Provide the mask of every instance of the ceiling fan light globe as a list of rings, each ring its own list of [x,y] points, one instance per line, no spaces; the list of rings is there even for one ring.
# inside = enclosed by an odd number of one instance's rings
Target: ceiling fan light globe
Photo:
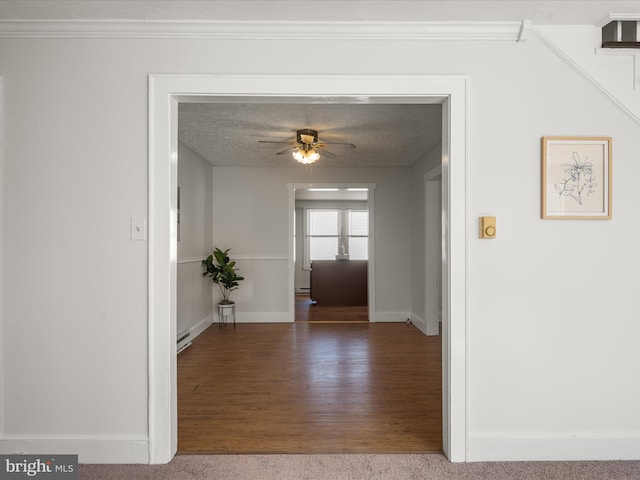
[[[319,159],[320,155],[312,149],[306,150],[299,149],[293,152],[293,158],[300,163],[305,164],[309,164],[313,163]]]

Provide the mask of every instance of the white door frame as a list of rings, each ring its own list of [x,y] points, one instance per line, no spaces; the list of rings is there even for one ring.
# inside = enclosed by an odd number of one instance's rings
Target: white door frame
[[[467,461],[467,421],[466,310],[467,300],[466,277],[467,237],[466,180],[468,79],[463,76],[396,75],[158,75],[149,76],[149,257],[148,261],[149,315],[148,331],[149,335],[149,463],[168,463],[177,451],[176,293],[177,242],[176,237],[177,181],[177,106],[179,102],[192,100],[196,97],[214,96],[218,99],[241,97],[355,97],[381,99],[399,97],[415,99],[415,103],[443,102],[442,178],[443,203],[448,204],[448,217],[444,219],[448,228],[445,253],[448,272],[448,284],[443,286],[443,449],[448,458],[455,462]]]
[[[446,217],[447,206],[443,207],[441,188],[442,178],[442,167],[438,166],[424,175],[425,206],[424,224],[425,248],[424,281],[425,285],[424,299],[425,335],[439,335],[440,312],[438,308],[438,291],[436,277],[440,277],[441,284],[447,284],[446,277],[448,270],[443,253],[443,245],[442,238],[447,238],[445,228],[447,227],[442,220]],[[438,231],[439,243],[434,230],[435,225],[439,225]]]
[[[295,322],[295,291],[294,232],[295,191],[298,189],[319,188],[368,188],[367,201],[368,217],[369,221],[368,242],[368,257],[369,259],[367,271],[367,286],[368,296],[367,300],[368,312],[368,317],[370,322],[375,322],[376,317],[375,288],[375,261],[370,261],[375,259],[375,189],[376,185],[372,183],[346,183],[332,182],[324,183],[312,182],[314,183],[296,184],[288,184],[289,193],[288,200],[289,235],[289,317],[291,322]]]

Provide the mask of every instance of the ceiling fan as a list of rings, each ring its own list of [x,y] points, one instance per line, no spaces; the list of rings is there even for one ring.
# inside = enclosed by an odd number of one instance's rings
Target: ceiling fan
[[[318,142],[318,131],[311,129],[301,129],[296,131],[296,139],[293,141],[275,141],[259,140],[260,143],[289,144],[289,147],[281,151],[275,153],[275,155],[283,155],[287,153],[292,152],[294,158],[299,162],[305,164],[311,164],[320,158],[320,153],[316,150],[321,150],[321,154],[333,159],[338,156],[324,148],[328,145],[337,145],[354,149],[355,145],[351,143],[335,142]]]

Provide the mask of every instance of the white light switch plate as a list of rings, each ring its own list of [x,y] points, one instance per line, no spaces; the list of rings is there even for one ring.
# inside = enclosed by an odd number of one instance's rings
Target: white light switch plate
[[[143,217],[131,217],[131,240],[146,240],[146,219]]]

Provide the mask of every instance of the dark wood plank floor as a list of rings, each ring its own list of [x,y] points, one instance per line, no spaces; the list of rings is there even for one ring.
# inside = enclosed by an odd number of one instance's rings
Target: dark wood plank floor
[[[178,358],[178,453],[349,453],[430,452],[442,450],[441,361],[440,337],[426,337],[413,326],[401,323],[297,323],[291,324],[248,324],[228,325],[221,329],[214,325],[201,334]]]
[[[295,322],[302,322],[368,322],[368,306],[328,306],[315,304],[308,295],[295,295]]]

